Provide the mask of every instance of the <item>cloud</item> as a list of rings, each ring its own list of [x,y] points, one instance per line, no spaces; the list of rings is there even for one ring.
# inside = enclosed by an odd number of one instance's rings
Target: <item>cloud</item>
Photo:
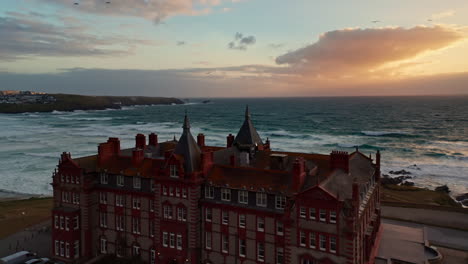
[[[157,45],[154,41],[139,39],[130,39],[120,36],[115,35],[111,36],[96,36],[91,34],[85,33],[86,29],[83,25],[67,25],[65,17],[64,24],[58,26],[44,20],[39,16],[30,16],[26,14],[18,13],[10,13],[6,16],[0,17],[0,59],[9,60],[15,60],[33,56],[119,56],[131,54],[136,44],[147,45]]]
[[[456,28],[447,26],[438,26],[430,27],[418,26],[411,28],[391,27],[385,28],[359,29],[346,29],[331,31],[322,34],[317,42],[302,48],[284,54],[276,58],[276,64],[288,66],[289,72],[310,77],[326,77],[333,78],[368,75],[378,73],[383,74],[380,69],[390,63],[396,63],[411,59],[427,52],[438,50],[449,46],[465,38],[464,34]]]
[[[274,49],[278,49],[283,47],[286,45],[283,43],[272,43],[268,45],[270,48]]]
[[[177,43],[177,46],[181,46],[186,44],[186,42],[184,41],[177,41],[176,45]]]
[[[74,5],[72,0],[34,0],[39,2],[53,4],[57,5],[78,11],[83,12],[102,15],[129,17],[141,17],[159,23],[169,17],[179,15],[204,15],[212,12],[212,7],[220,5],[223,1],[219,0],[114,0],[108,4],[103,0],[77,0],[80,5]]]
[[[242,50],[246,50],[248,46],[254,45],[256,42],[256,38],[253,36],[245,36],[241,33],[237,32],[234,37],[234,40],[229,43],[228,44],[228,48],[231,49]]]
[[[433,19],[440,19],[448,17],[454,16],[456,12],[453,10],[450,10],[446,11],[434,14],[430,17]]]

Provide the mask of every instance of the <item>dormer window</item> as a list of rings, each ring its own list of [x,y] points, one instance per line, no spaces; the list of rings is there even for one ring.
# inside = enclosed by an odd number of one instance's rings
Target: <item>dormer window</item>
[[[276,209],[284,210],[283,209],[285,208],[286,202],[286,197],[284,196],[276,195],[276,199],[275,197],[276,203]]]
[[[178,178],[179,177],[178,172],[177,166],[175,165],[170,165],[170,177],[174,178]]]
[[[141,187],[141,178],[139,177],[134,177],[133,180],[133,187],[136,189],[140,189]]]
[[[266,207],[267,205],[267,194],[265,193],[257,193],[256,196],[256,202],[257,206]]]
[[[107,184],[108,182],[108,174],[104,173],[101,173],[100,176],[100,183],[103,184]]]
[[[205,198],[213,199],[214,197],[214,187],[212,186],[205,186]]]
[[[223,188],[222,190],[221,188],[221,199],[224,201],[231,201],[231,191],[232,190],[228,189]]]
[[[124,176],[122,175],[117,175],[117,185],[120,186],[124,186]]]

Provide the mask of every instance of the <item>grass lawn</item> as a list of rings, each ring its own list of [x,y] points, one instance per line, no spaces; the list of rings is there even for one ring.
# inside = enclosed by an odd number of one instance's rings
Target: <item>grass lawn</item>
[[[53,202],[52,198],[32,198],[30,199],[22,200],[0,201],[0,239],[23,230],[28,227],[42,222],[50,218]]]

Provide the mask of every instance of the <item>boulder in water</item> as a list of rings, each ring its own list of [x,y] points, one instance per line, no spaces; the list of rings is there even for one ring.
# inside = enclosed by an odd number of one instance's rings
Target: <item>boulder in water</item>
[[[415,185],[415,183],[414,182],[406,181],[404,182],[400,185],[407,186],[411,186],[411,187]]]

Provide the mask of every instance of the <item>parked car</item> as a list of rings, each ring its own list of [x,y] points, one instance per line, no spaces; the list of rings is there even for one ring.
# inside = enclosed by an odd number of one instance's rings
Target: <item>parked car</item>
[[[41,258],[39,259],[32,259],[25,262],[23,263],[26,264],[45,264],[49,262],[49,259],[47,258]]]
[[[0,259],[0,264],[20,264],[25,262],[29,260],[34,258],[36,255],[30,252],[26,251],[20,251],[8,256],[4,257]]]

